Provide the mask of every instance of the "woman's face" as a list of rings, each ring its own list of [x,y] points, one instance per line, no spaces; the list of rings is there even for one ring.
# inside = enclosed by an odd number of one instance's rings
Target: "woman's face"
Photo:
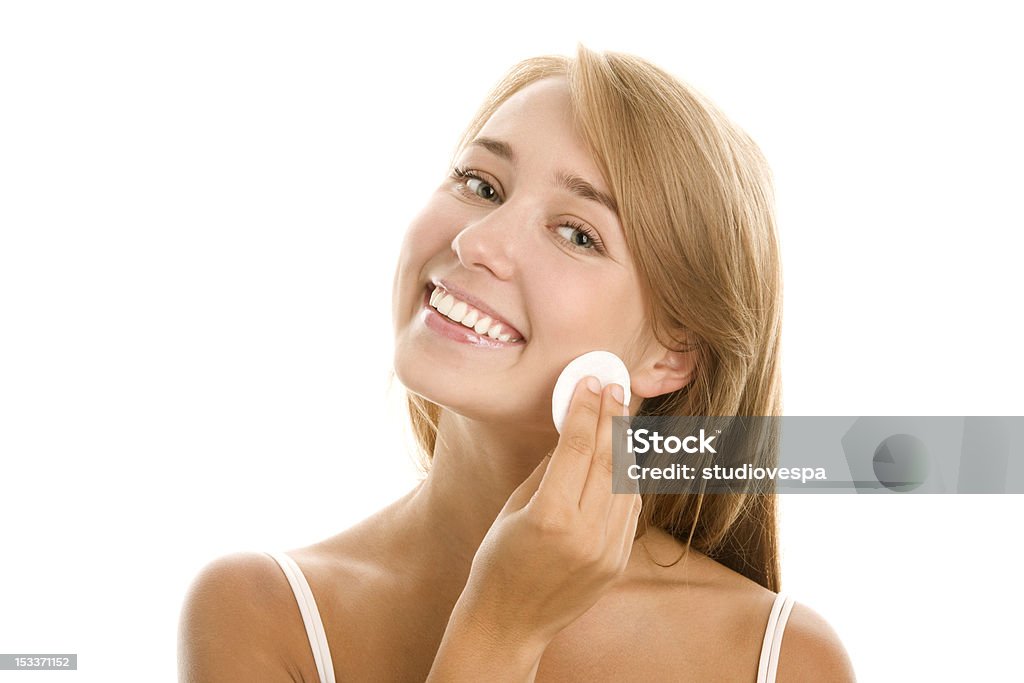
[[[563,77],[538,80],[504,102],[460,156],[452,175],[445,179],[410,225],[404,239],[394,281],[395,373],[406,388],[462,415],[481,420],[517,424],[529,430],[553,429],[550,398],[557,377],[567,363],[584,352],[601,349],[619,354],[630,368],[631,354],[646,325],[640,287],[617,215],[604,201],[610,193],[572,121],[568,88]],[[451,294],[435,302],[446,315],[431,306],[430,297],[436,286]]]

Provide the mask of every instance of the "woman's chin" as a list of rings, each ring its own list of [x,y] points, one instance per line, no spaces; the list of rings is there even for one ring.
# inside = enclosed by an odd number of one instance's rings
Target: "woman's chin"
[[[459,400],[460,393],[465,390],[465,383],[454,377],[435,361],[431,362],[396,352],[394,359],[393,366],[395,376],[405,389],[411,393],[448,409],[458,411],[459,404],[465,402]]]

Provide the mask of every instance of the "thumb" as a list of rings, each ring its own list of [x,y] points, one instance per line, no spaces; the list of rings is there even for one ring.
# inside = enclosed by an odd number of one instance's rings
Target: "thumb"
[[[537,490],[543,478],[551,458],[550,454],[547,454],[535,468],[531,474],[520,484],[510,496],[502,510],[501,515],[516,511],[528,504]]]

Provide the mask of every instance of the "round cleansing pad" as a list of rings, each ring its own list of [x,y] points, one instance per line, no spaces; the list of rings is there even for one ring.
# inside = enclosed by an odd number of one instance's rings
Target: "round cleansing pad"
[[[614,383],[620,384],[624,390],[624,402],[628,406],[630,399],[630,379],[628,371],[622,360],[614,353],[599,350],[586,353],[574,359],[563,369],[556,382],[552,397],[552,416],[557,431],[561,434],[562,428],[576,385],[585,377],[592,375],[599,379],[602,387]]]

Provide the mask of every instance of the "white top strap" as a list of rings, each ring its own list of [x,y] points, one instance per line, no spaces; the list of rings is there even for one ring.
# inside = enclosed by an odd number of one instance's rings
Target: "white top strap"
[[[318,609],[309,585],[297,563],[289,556],[283,552],[270,551],[266,553],[277,561],[287,578],[296,598],[310,644],[321,683],[335,683],[334,669],[328,643]]]
[[[767,625],[760,655],[757,683],[775,683],[779,656],[784,630],[794,603],[794,599],[784,592],[780,592],[774,601]]]

